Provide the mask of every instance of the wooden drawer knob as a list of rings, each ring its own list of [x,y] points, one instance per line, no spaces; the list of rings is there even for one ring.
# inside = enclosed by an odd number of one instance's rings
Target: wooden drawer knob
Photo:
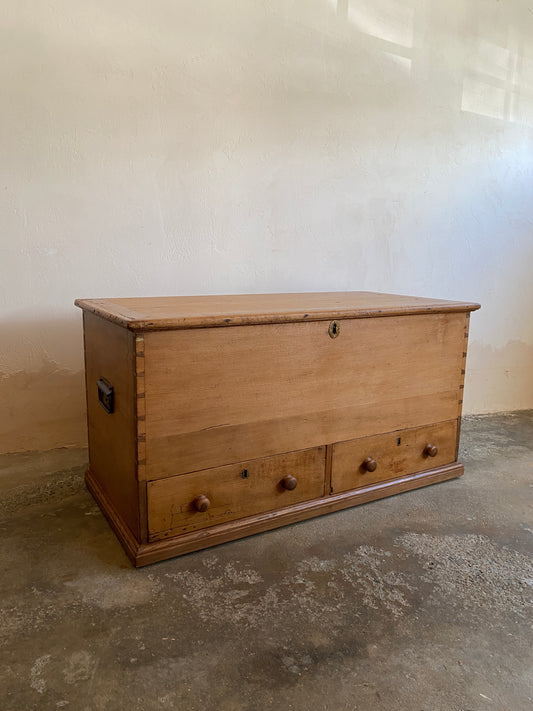
[[[366,457],[362,464],[363,469],[368,472],[373,472],[375,471],[377,467],[377,463],[373,458],[369,457]]]
[[[202,494],[195,498],[193,503],[196,510],[200,512],[204,512],[208,510],[210,506],[211,502],[206,496]]]
[[[438,449],[435,445],[429,444],[427,444],[425,448],[424,453],[426,456],[435,457],[438,453]]]
[[[284,477],[281,481],[282,486],[287,490],[293,490],[296,488],[297,484],[297,479],[293,476],[289,474]]]

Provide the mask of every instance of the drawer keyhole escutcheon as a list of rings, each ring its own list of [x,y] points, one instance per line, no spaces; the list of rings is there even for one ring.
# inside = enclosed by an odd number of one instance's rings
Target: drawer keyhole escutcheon
[[[194,499],[194,505],[195,509],[199,512],[204,512],[208,510],[211,504],[210,500],[205,495],[201,494]]]
[[[424,453],[425,455],[431,457],[435,457],[438,453],[438,449],[435,445],[429,444],[425,447]]]
[[[297,485],[297,479],[293,476],[289,474],[284,477],[281,481],[281,485],[282,485],[284,489],[291,491],[295,489]]]
[[[242,470],[241,475],[242,479],[247,479],[249,475],[247,469],[243,469],[245,470]]]
[[[329,335],[332,339],[337,338],[340,332],[340,325],[338,321],[334,320],[330,323],[328,330]]]
[[[365,458],[362,464],[363,469],[368,472],[374,472],[377,468],[377,461],[370,457],[366,457],[368,458]]]

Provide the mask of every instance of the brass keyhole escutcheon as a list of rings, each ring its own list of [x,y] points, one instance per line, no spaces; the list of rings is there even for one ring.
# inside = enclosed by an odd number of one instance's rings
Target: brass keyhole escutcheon
[[[337,338],[340,332],[340,325],[338,321],[335,320],[330,323],[328,331],[330,337],[333,338]]]

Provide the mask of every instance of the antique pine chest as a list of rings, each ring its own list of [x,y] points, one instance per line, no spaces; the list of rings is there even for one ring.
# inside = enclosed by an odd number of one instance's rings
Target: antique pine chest
[[[142,565],[461,475],[464,469],[457,459],[470,311],[480,307],[476,304],[363,292],[100,299],[75,301],[83,309],[90,465],[85,480],[135,566]]]

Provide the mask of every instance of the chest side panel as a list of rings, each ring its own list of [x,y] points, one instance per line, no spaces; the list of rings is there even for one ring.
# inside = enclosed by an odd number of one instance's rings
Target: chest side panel
[[[328,332],[329,322],[242,326],[147,333],[145,339],[146,423],[146,478],[152,479],[394,430],[457,418],[464,344],[465,313],[452,313],[340,320],[340,334],[332,339]]]
[[[84,313],[84,328],[90,469],[117,513],[135,535],[139,536],[139,525],[138,486],[136,476],[136,437],[134,381],[134,337],[132,333],[90,313]],[[108,414],[99,401],[97,381],[103,378],[113,386],[113,412]]]

